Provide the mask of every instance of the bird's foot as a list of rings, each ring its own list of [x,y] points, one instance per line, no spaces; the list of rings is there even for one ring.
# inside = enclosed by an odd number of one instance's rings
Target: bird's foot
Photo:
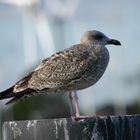
[[[73,114],[71,117],[73,118],[82,119],[87,118],[94,117],[96,116],[88,116],[84,115],[86,116],[78,114]]]

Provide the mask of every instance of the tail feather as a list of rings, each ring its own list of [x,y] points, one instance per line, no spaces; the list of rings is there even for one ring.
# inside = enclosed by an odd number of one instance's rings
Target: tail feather
[[[6,105],[10,104],[17,101],[25,95],[23,94],[19,95],[16,96],[6,103]]]
[[[0,92],[0,100],[12,97],[15,96],[13,94],[13,90],[14,86],[11,87],[6,90],[2,92]]]
[[[15,93],[14,91],[13,93],[13,90],[14,86],[0,93],[0,100],[9,98],[13,97],[11,100],[6,103],[6,105],[14,102],[19,100],[20,99],[25,96],[26,97],[30,96],[30,94],[31,96],[34,91],[35,93],[35,90],[31,89],[26,89],[20,92]]]

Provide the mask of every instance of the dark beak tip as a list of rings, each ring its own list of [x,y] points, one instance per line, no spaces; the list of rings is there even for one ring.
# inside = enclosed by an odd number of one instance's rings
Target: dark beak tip
[[[118,44],[113,44],[116,45],[121,46],[121,43],[116,43]]]
[[[120,45],[122,44],[118,41],[117,40],[116,44],[113,45]]]

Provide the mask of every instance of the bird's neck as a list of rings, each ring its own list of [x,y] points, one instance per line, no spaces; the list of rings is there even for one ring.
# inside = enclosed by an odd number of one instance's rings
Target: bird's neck
[[[100,53],[104,48],[105,47],[101,45],[97,45],[91,44],[89,45],[88,45],[92,51],[96,54]]]
[[[90,42],[85,42],[87,43],[83,42],[85,43],[79,43],[82,44],[84,47],[85,49],[85,45],[87,49],[93,52],[96,54],[98,54],[106,47],[102,44],[96,44],[96,45]],[[89,48],[90,48],[91,49],[89,49]]]

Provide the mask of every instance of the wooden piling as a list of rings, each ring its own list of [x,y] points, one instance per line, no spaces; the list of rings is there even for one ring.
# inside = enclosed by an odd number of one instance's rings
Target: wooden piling
[[[113,116],[97,117],[81,118],[75,119],[77,118],[68,118],[37,120],[15,121],[4,122],[3,127],[3,140],[140,140],[140,115],[130,115],[126,116]]]

